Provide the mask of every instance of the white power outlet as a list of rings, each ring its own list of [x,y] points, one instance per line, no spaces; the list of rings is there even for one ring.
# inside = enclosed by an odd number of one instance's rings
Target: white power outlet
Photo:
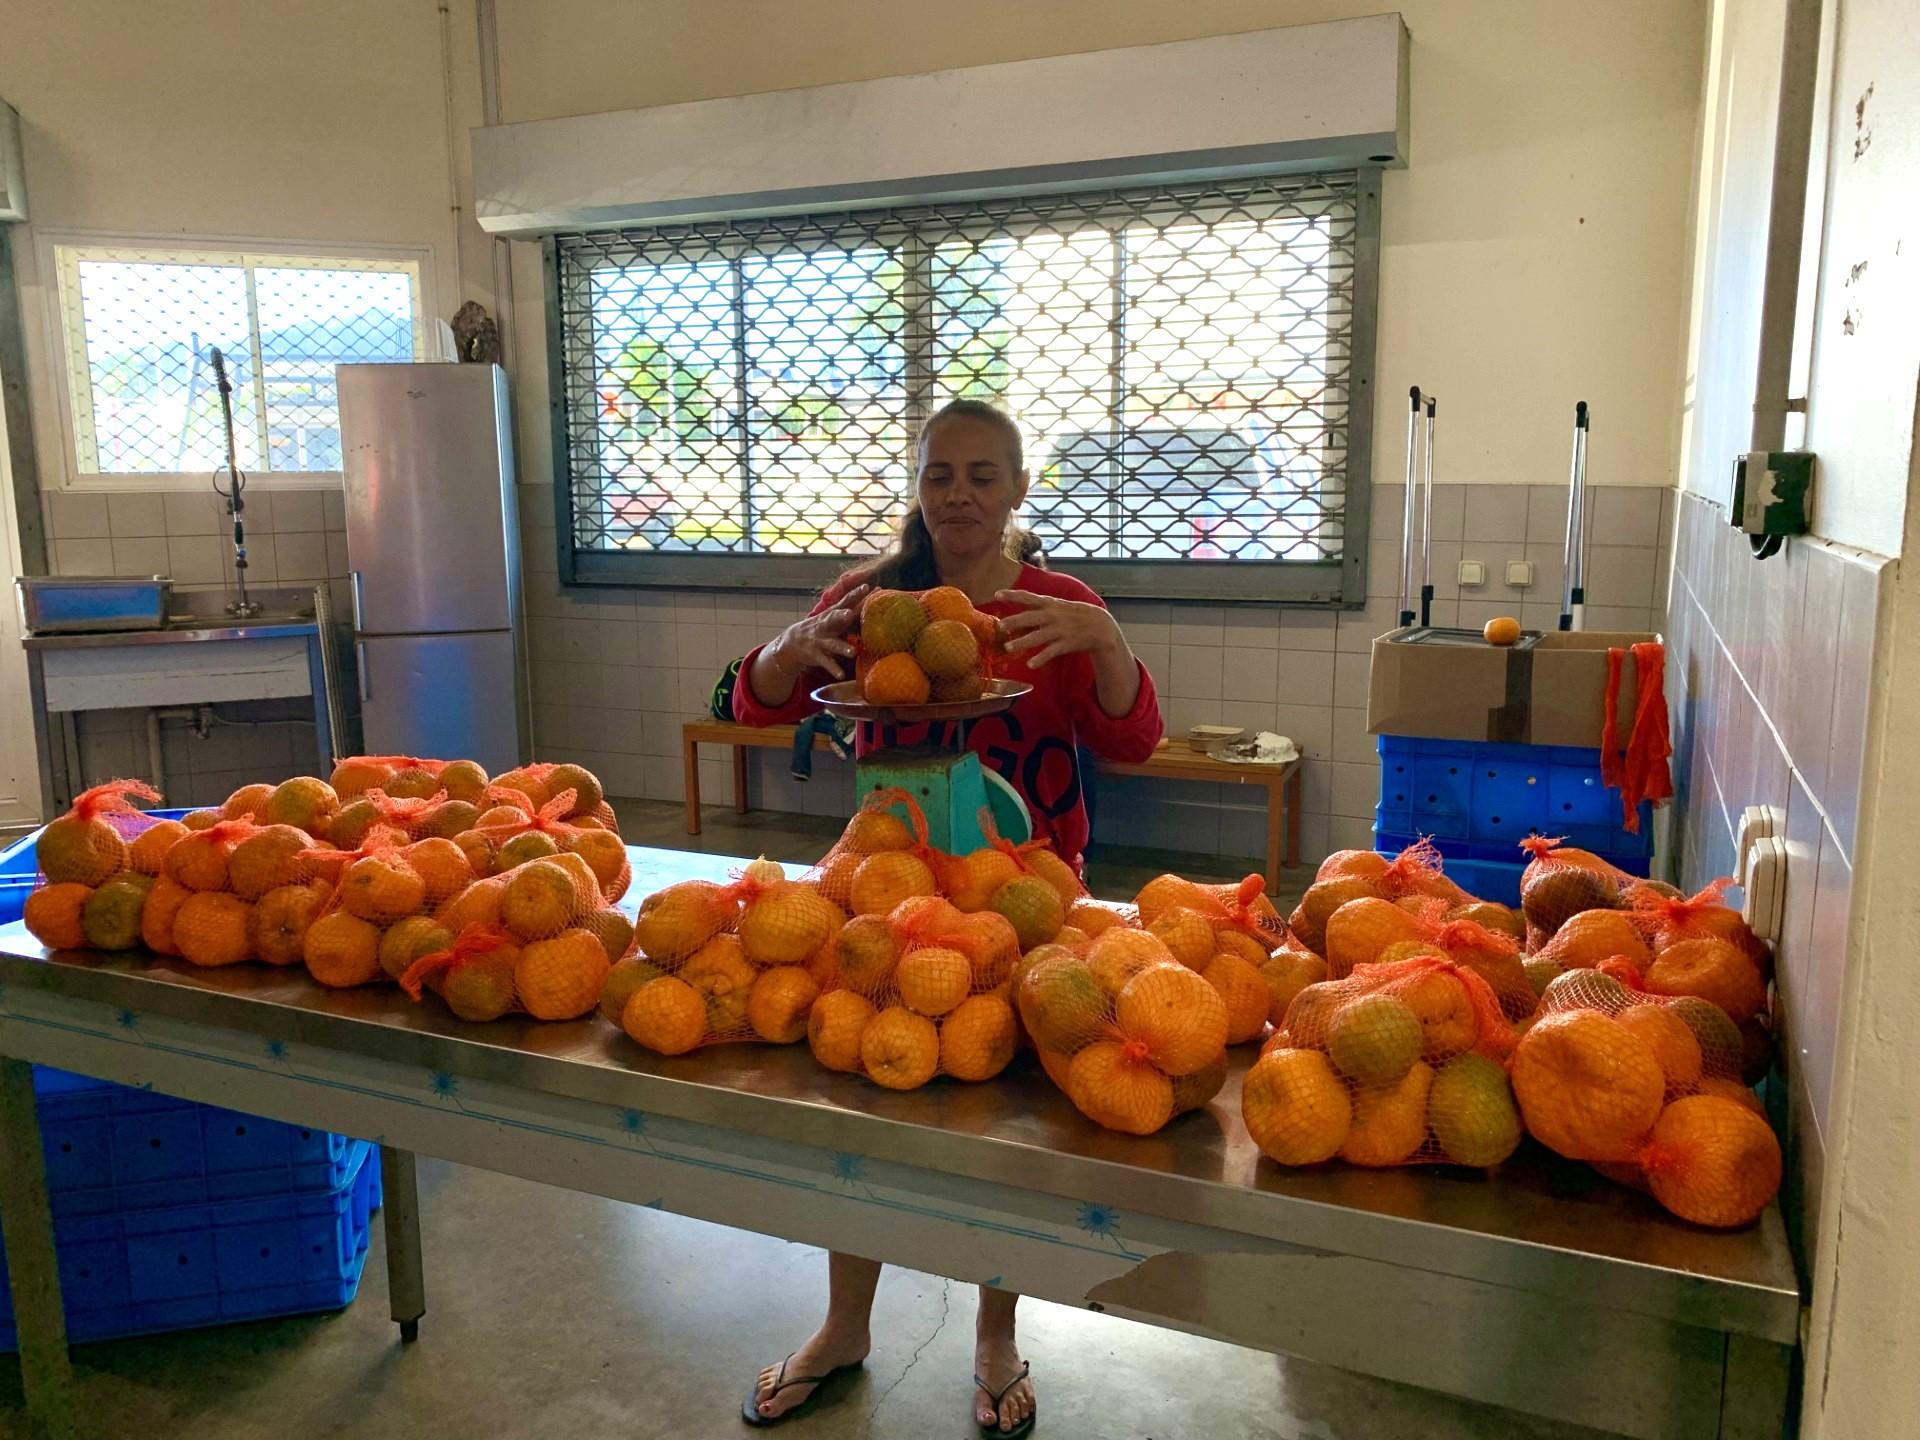
[[[1752,839],[1743,856],[1739,877],[1744,891],[1743,918],[1758,939],[1772,944],[1779,939],[1783,921],[1788,861],[1788,852],[1783,836],[1767,834]]]

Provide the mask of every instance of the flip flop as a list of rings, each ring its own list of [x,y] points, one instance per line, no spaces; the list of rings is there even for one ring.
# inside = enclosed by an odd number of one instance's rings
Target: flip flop
[[[1018,1424],[1009,1430],[1000,1429],[998,1419],[989,1424],[976,1421],[980,1434],[988,1440],[1019,1440],[1032,1432],[1037,1421],[1038,1409],[1036,1400],[1034,1409]],[[977,1373],[974,1378],[977,1389],[989,1394],[996,1417],[1005,1395],[1020,1382],[1029,1378],[1031,1371],[1031,1363],[1023,1361],[1021,1372],[996,1393]]]
[[[805,1385],[815,1386],[814,1390],[796,1405],[778,1415],[768,1416],[760,1413],[757,1400],[758,1378],[757,1373],[743,1400],[742,1417],[746,1424],[761,1428],[774,1426],[798,1417],[807,1412],[818,1400],[825,1385],[836,1377],[863,1368],[864,1360],[836,1367],[817,1377],[786,1378],[786,1368],[793,1358],[791,1353],[782,1363],[769,1399],[788,1388]]]

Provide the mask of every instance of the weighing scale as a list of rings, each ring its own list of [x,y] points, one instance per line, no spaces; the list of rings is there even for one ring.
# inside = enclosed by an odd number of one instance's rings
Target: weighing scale
[[[986,814],[1000,839],[1018,844],[1032,837],[1032,821],[1024,800],[1000,775],[982,766],[978,756],[966,748],[969,722],[1004,711],[1033,689],[1027,682],[990,679],[983,694],[974,701],[912,705],[874,705],[862,700],[856,681],[822,686],[811,694],[828,714],[878,727],[879,744],[856,762],[856,787],[860,800],[877,790],[898,788],[915,797],[926,817],[929,844],[949,854],[965,855],[990,843],[980,820]],[[933,743],[902,747],[897,734],[902,725],[928,725]]]

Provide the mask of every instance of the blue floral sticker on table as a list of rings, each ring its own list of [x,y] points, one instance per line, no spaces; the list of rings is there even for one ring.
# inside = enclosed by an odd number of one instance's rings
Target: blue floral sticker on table
[[[458,1078],[446,1071],[433,1071],[431,1075],[431,1086],[436,1098],[452,1101],[457,1100]]]
[[[632,1109],[627,1109],[619,1113],[619,1123],[623,1131],[629,1135],[637,1137],[646,1136],[649,1119],[644,1112]]]
[[[1117,1210],[1109,1206],[1092,1202],[1082,1202],[1079,1207],[1078,1222],[1080,1229],[1092,1235],[1103,1238],[1117,1236],[1120,1216]]]
[[[866,1160],[864,1156],[843,1152],[835,1152],[832,1157],[831,1166],[833,1175],[845,1185],[851,1186],[859,1183],[864,1179]]]

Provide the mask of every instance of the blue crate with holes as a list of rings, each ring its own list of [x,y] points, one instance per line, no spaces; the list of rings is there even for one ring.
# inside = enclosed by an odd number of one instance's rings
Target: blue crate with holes
[[[90,1341],[284,1315],[341,1309],[353,1300],[366,1259],[372,1216],[381,1204],[379,1164],[367,1147],[361,1147],[344,1182],[333,1189],[290,1193],[251,1199],[55,1219],[55,1231],[67,1331],[71,1341]],[[4,1256],[0,1252],[0,1354],[17,1348]]]
[[[1599,749],[1463,741],[1384,735],[1378,737],[1381,788],[1374,823],[1376,849],[1389,853],[1429,836],[1444,858],[1448,873],[1473,894],[1517,904],[1519,877],[1526,858],[1518,843],[1533,834],[1561,837],[1569,845],[1594,852],[1629,873],[1647,875],[1652,856],[1651,804],[1640,805],[1638,833],[1625,830],[1619,793],[1602,782]]]

